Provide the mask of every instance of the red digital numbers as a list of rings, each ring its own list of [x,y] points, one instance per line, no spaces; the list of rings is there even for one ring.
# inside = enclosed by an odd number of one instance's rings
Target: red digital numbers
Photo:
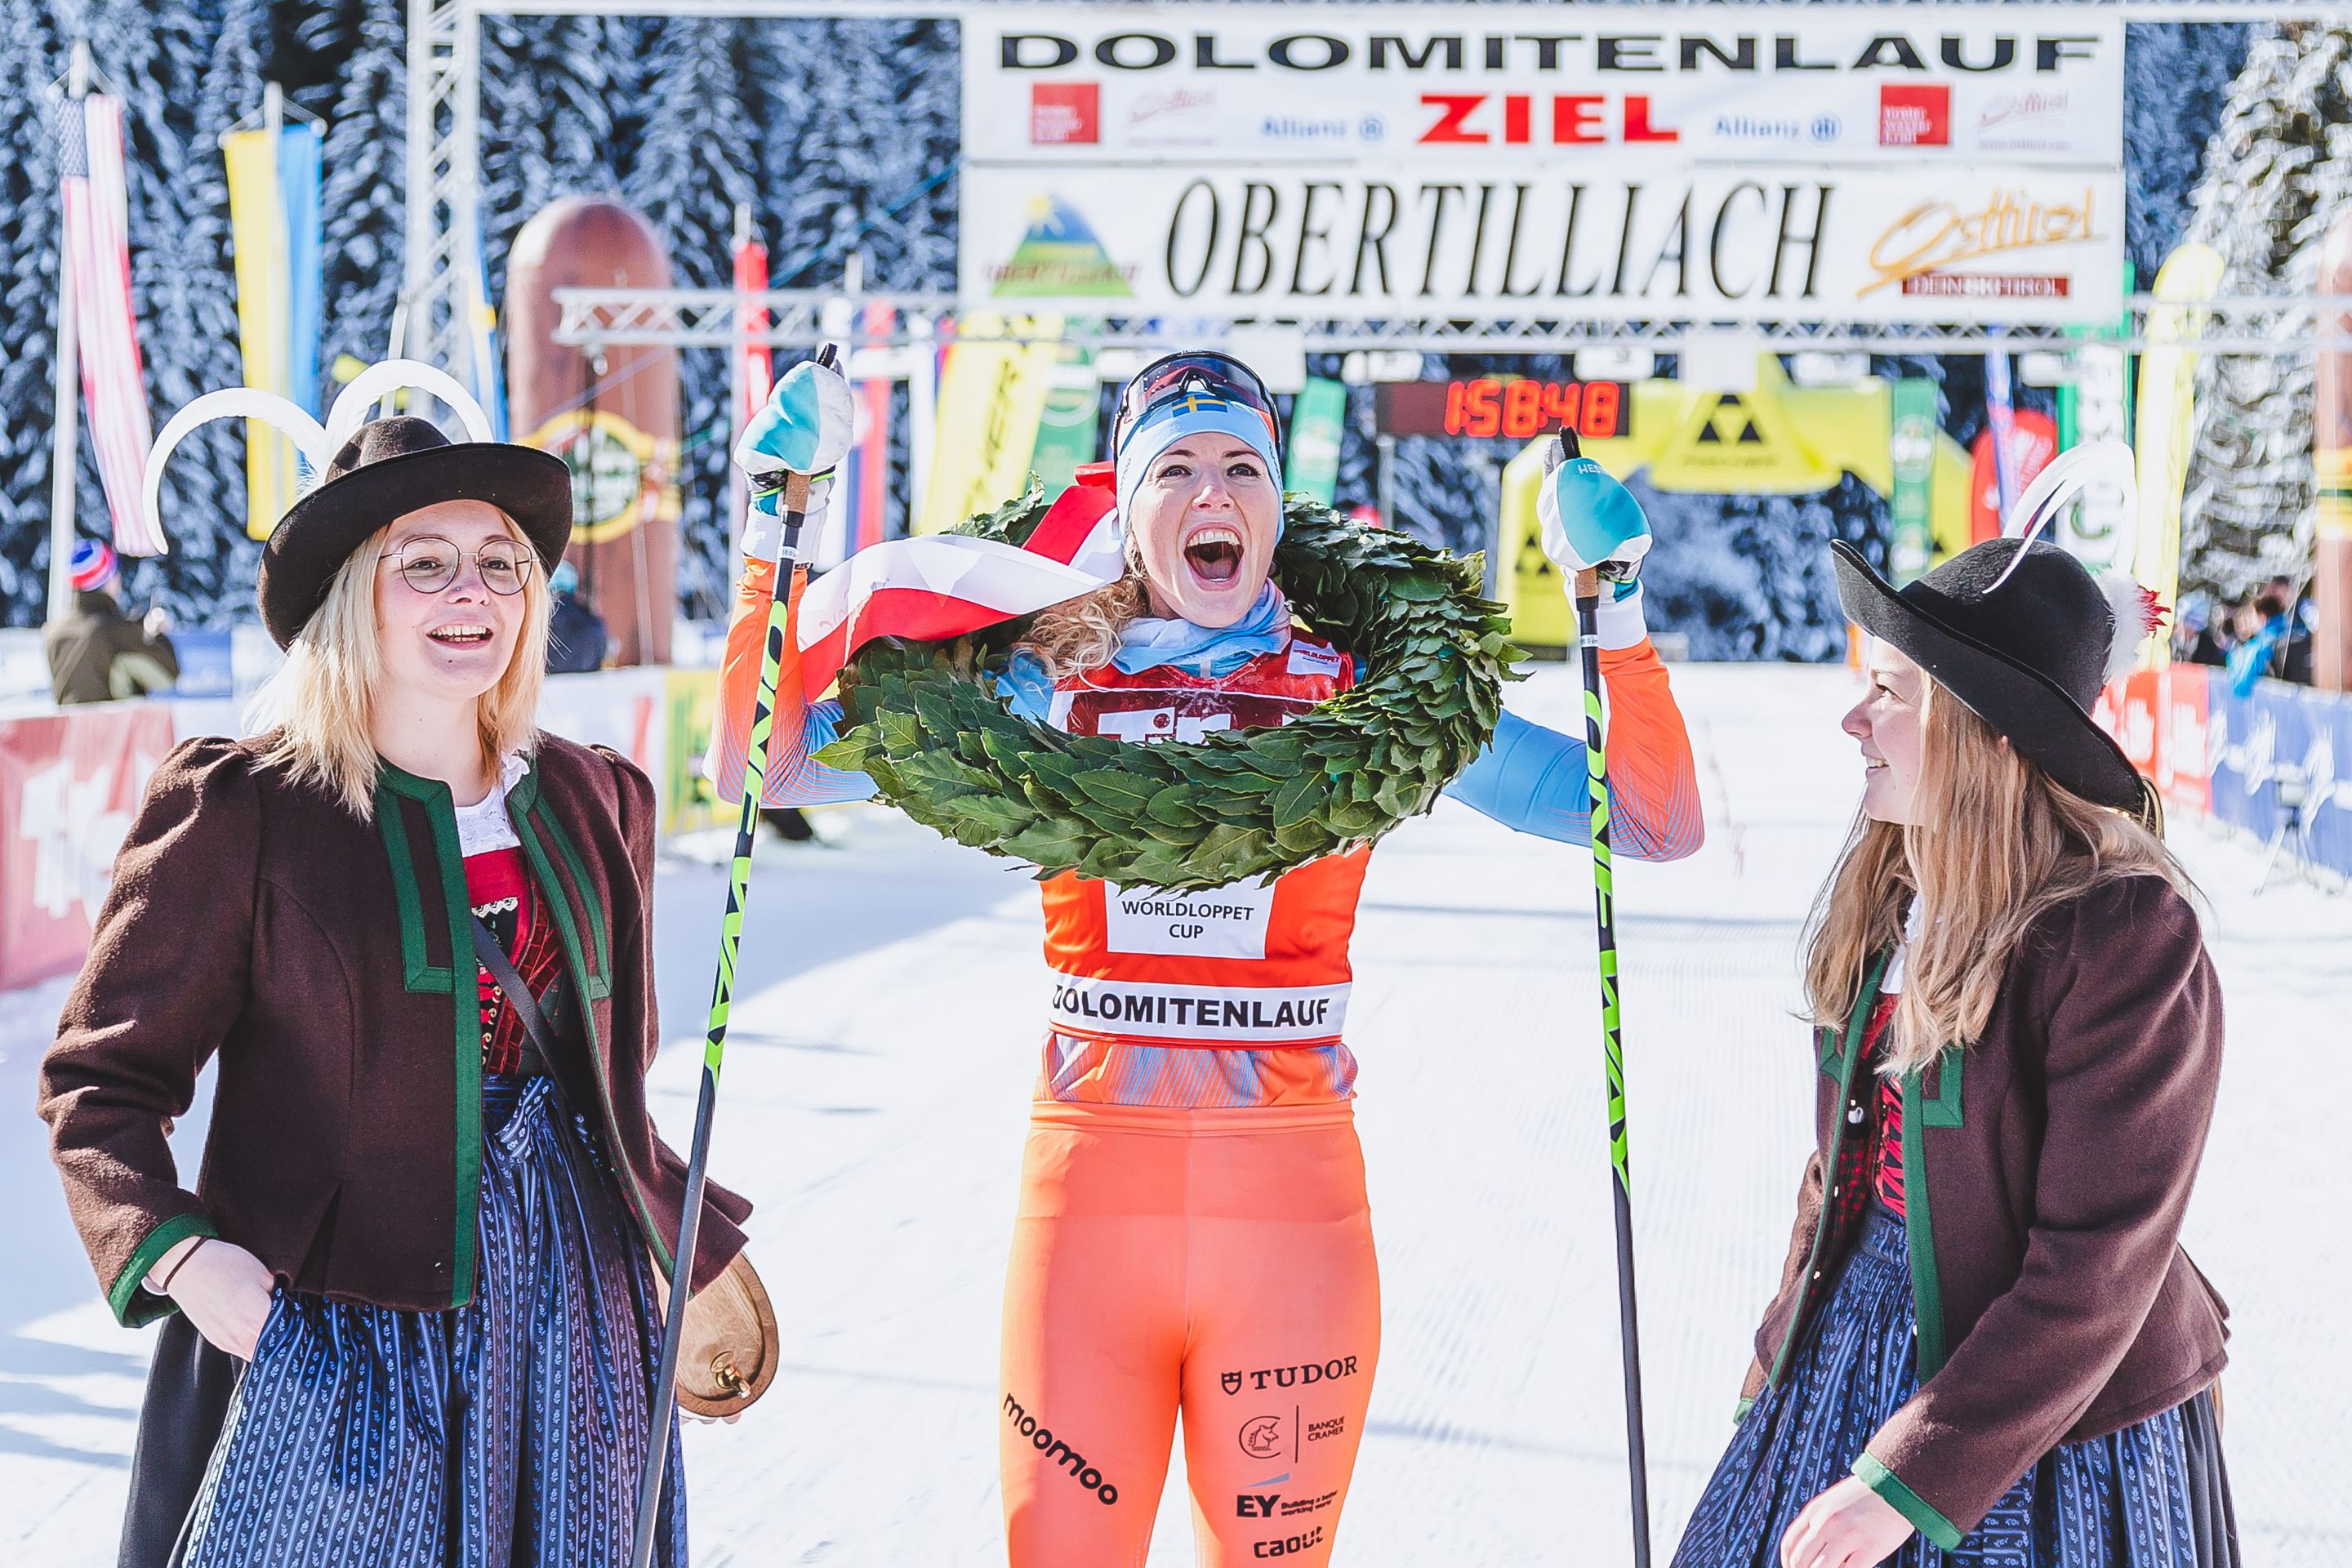
[[[1522,440],[1548,429],[1570,429],[1590,439],[1621,436],[1622,388],[1617,383],[1554,383],[1523,379],[1507,382],[1482,378],[1450,383],[1445,393],[1444,430],[1447,435],[1481,438],[1498,437]]]
[[[1622,433],[1621,384],[1614,382],[1586,383],[1583,411],[1576,426],[1580,434],[1590,438],[1611,438]]]

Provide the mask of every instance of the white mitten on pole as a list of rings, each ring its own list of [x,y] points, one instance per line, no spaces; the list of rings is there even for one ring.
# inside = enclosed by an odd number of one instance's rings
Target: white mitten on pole
[[[802,515],[804,536],[814,539],[829,500],[835,471],[854,439],[854,401],[845,379],[837,368],[814,360],[796,364],[779,380],[767,402],[749,424],[734,447],[733,458],[750,480],[753,498],[740,541],[746,561],[776,561],[782,551],[782,510],[789,510]],[[780,500],[795,479],[808,485],[804,505],[797,495],[789,508],[779,507]]]
[[[1546,471],[1538,491],[1538,511],[1545,553],[1571,577],[1585,571],[1597,571],[1604,583],[1594,626],[1603,648],[1632,648],[1646,638],[1639,574],[1654,538],[1640,504],[1623,486],[1591,459],[1571,453],[1564,440],[1557,440],[1546,455]]]

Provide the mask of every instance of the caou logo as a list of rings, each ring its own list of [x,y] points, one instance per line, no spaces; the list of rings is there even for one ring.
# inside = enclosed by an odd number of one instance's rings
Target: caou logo
[[[1277,1457],[1285,1447],[1283,1418],[1277,1415],[1256,1416],[1244,1423],[1239,1431],[1237,1439],[1242,1451],[1255,1458],[1264,1459]]]
[[[1880,85],[1879,143],[1883,146],[1949,146],[1950,89],[1948,84]]]
[[[1305,1552],[1321,1543],[1324,1537],[1324,1527],[1318,1526],[1301,1533],[1269,1542],[1254,1543],[1254,1558],[1264,1559],[1284,1557]]]
[[[1095,1493],[1102,1504],[1109,1507],[1118,1501],[1118,1489],[1064,1439],[1056,1437],[1051,1429],[1028,1413],[1009,1392],[1003,1397],[1003,1411],[1010,1426],[1044,1455],[1047,1465],[1066,1470],[1082,1488]]]
[[[1350,1355],[1321,1363],[1248,1371],[1222,1372],[1219,1383],[1226,1395],[1237,1395],[1245,1384],[1258,1391],[1309,1386],[1323,1381],[1335,1381],[1357,1374],[1360,1358]]]

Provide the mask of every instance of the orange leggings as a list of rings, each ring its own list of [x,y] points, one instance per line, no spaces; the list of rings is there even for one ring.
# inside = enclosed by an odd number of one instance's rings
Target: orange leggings
[[[1341,1104],[1202,1110],[1045,1103],[1035,1107],[1007,1286],[999,1425],[1002,1482],[1013,1568],[1136,1568],[1144,1563],[1181,1410],[1200,1563],[1209,1568],[1276,1560],[1304,1566],[1328,1563],[1363,1426],[1380,1342],[1377,1270],[1351,1106]]]

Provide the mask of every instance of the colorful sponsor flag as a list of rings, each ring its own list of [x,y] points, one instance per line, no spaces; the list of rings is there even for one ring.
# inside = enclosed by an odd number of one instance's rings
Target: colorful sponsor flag
[[[2224,263],[2220,254],[2209,246],[2190,243],[2175,249],[2159,268],[2151,290],[2161,300],[2177,302],[2150,310],[2146,331],[2150,345],[2142,355],[2135,438],[2140,512],[2133,574],[2169,610],[2177,592],[2181,506],[2189,454],[2195,374],[2200,353],[2197,344],[2210,313],[2194,306],[2212,297],[2221,284]],[[2147,658],[2158,666],[2169,661],[2168,640],[2152,639]]]
[[[244,384],[286,396],[317,414],[317,360],[320,303],[320,138],[313,127],[289,124],[275,130],[234,131],[222,139],[229,191]],[[261,421],[247,421],[247,534],[265,540],[298,494],[297,453],[285,435]]]
[[[841,480],[835,493],[834,506],[846,508],[842,536],[846,554],[882,542],[887,531],[889,461],[891,380],[884,375],[871,375],[857,382],[854,389],[858,415],[858,437],[847,455]],[[869,341],[886,340],[893,327],[895,312],[889,305],[876,300],[864,307],[863,331]]]
[[[745,298],[738,301],[735,351],[746,369],[741,381],[741,395],[735,411],[734,429],[742,430],[765,402],[773,384],[772,351],[764,340],[771,322],[767,308]],[[764,295],[769,287],[768,248],[755,238],[738,239],[733,246],[733,288],[739,296]]]
[[[1064,359],[1055,366],[1042,410],[1038,433],[1030,465],[1049,498],[1058,498],[1075,480],[1077,468],[1096,460],[1099,434],[1100,393],[1091,352],[1073,346],[1066,350]]]
[[[1891,579],[1900,587],[1927,572],[1933,557],[1932,487],[1939,430],[1937,384],[1924,378],[1903,378],[1893,383],[1889,437],[1893,489],[1890,500],[1890,538],[1888,561]]]
[[[111,515],[115,547],[124,555],[156,555],[168,552],[168,541],[147,522],[142,510],[143,465],[152,437],[130,291],[121,101],[108,95],[62,99],[57,121],[62,206],[65,219],[63,266],[71,281],[76,309],[77,354],[93,454]]]
[[[1285,490],[1307,494],[1328,507],[1335,500],[1346,409],[1346,388],[1341,382],[1310,376],[1293,402],[1284,486]]]
[[[931,467],[917,534],[941,533],[974,514],[988,511],[1020,494],[1024,486],[1055,367],[1061,358],[1060,315],[1006,318],[986,312],[965,319],[957,342],[949,349],[938,395]],[[997,335],[1009,330],[1024,331],[1024,341],[1005,341]]]

